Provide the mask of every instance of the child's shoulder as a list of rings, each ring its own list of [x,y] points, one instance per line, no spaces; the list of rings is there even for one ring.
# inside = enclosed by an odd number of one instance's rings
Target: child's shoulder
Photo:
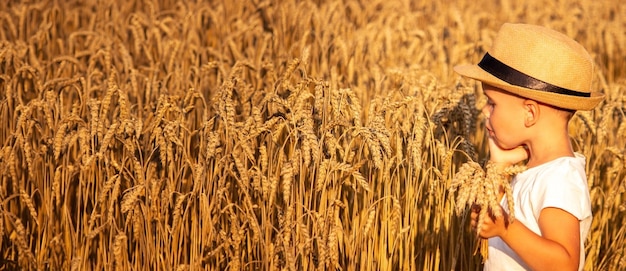
[[[586,161],[584,156],[576,152],[574,157],[561,157],[531,168],[521,173],[516,176],[520,181],[524,180],[536,182],[549,182],[554,183],[565,182],[569,182],[576,180],[583,182],[586,182],[585,171],[585,165]]]
[[[584,169],[586,162],[585,156],[579,153],[574,153],[574,157],[566,156],[557,158],[537,166],[529,169],[529,173],[534,171],[538,173],[544,172],[553,172],[557,173],[558,172],[569,171],[574,168],[580,168]]]

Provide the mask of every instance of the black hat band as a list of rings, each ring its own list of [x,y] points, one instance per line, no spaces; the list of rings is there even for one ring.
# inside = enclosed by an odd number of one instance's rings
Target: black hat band
[[[478,64],[479,67],[496,77],[508,83],[513,85],[536,90],[560,94],[581,97],[590,97],[591,93],[575,91],[556,86],[525,74],[509,66],[494,58],[488,53],[486,53],[482,60]]]

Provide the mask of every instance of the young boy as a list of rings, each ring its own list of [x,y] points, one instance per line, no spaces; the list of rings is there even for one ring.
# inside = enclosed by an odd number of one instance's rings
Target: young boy
[[[593,109],[603,98],[602,94],[591,91],[593,72],[592,59],[583,47],[565,35],[544,27],[522,24],[504,24],[496,35],[491,48],[477,65],[461,65],[454,68],[461,75],[480,81],[488,101],[483,109],[486,119],[491,162],[506,166],[526,160],[527,170],[515,176],[511,182],[513,196],[515,220],[510,223],[504,207],[505,216],[493,219],[489,216],[477,232],[480,236],[489,239],[489,256],[484,266],[484,270],[582,270],[584,263],[584,244],[592,219],[589,192],[585,172],[585,157],[573,151],[568,132],[568,124],[575,111]],[[476,227],[477,209],[472,214],[472,227]],[[506,207],[507,201],[503,200],[500,204]]]

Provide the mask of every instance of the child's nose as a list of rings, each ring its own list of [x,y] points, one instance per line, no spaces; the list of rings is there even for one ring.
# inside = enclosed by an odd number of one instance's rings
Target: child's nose
[[[485,105],[484,107],[483,105],[482,112],[487,119],[491,116],[490,115],[489,105]]]

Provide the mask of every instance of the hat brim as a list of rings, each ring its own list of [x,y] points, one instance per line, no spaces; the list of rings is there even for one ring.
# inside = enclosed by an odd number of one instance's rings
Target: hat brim
[[[459,65],[454,67],[454,71],[463,76],[477,80],[502,89],[516,95],[543,103],[561,108],[573,110],[591,110],[603,100],[604,94],[597,92],[592,92],[590,97],[582,97],[560,94],[537,90],[530,89],[510,84],[492,75],[476,65]]]

